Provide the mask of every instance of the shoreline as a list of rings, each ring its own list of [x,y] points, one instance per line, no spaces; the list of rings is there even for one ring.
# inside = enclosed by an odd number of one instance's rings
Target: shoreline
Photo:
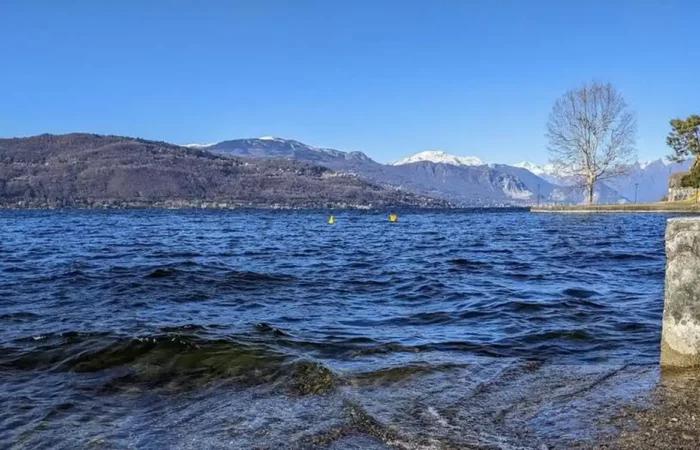
[[[156,210],[173,210],[177,211],[190,210],[233,211],[371,211],[397,210],[436,211],[482,210],[491,212],[504,211],[515,211],[542,214],[584,214],[597,213],[660,214],[700,214],[700,204],[677,202],[672,203],[601,205],[502,206],[464,206],[412,205],[408,204],[400,205],[381,204],[375,205],[345,204],[301,204],[297,205],[281,204],[239,204],[218,202],[186,203],[171,203],[167,202],[145,203],[134,202],[126,204],[110,204],[88,205],[83,204],[63,205],[30,205],[0,204],[0,211],[76,211],[99,210],[103,211]]]
[[[691,214],[700,214],[700,204],[675,202],[673,203],[635,204],[605,205],[580,205],[558,206],[543,206],[530,208],[530,212],[535,213],[658,213]]]
[[[103,210],[107,211],[152,210],[164,211],[169,210],[181,211],[190,210],[233,211],[320,211],[387,211],[391,210],[402,211],[408,210],[425,211],[454,211],[473,210],[530,212],[530,206],[449,206],[385,204],[375,205],[251,205],[231,205],[223,206],[213,205],[199,206],[195,205],[167,206],[161,204],[141,205],[129,205],[119,206],[115,205],[99,206],[68,205],[64,206],[21,206],[0,204],[0,211],[72,211]]]

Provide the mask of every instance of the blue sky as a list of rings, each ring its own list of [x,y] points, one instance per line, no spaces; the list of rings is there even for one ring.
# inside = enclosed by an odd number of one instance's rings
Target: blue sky
[[[136,136],[179,143],[202,142],[269,135],[296,139],[313,145],[363,151],[383,163],[426,149],[440,149],[459,155],[474,155],[490,162],[547,161],[545,125],[552,103],[567,89],[593,79],[614,82],[638,114],[640,160],[668,154],[665,144],[669,118],[700,112],[700,40],[697,33],[700,2],[689,0],[563,2],[559,1],[382,0],[104,1],[3,0],[0,4],[0,137],[79,131]]]

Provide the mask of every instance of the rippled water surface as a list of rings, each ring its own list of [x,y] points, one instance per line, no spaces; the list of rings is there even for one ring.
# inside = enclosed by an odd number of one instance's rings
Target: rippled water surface
[[[666,215],[540,215],[518,212],[403,212],[398,224],[389,224],[384,213],[340,212],[331,227],[321,212],[94,211],[12,212],[0,212],[0,442],[1,448],[506,448],[540,448],[590,438],[590,409],[645,391],[655,375],[663,300],[664,234]]]

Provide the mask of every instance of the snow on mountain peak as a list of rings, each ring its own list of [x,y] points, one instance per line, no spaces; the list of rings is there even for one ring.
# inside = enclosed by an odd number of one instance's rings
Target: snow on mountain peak
[[[264,136],[257,139],[265,141],[272,141],[283,142],[286,140],[271,136]]]
[[[556,175],[556,171],[553,165],[549,164],[541,166],[529,161],[523,161],[512,166],[522,168],[527,170],[538,176],[543,175]]]
[[[661,159],[649,160],[640,163],[639,165],[641,169],[645,169],[650,166],[656,164],[660,164],[664,166],[674,165],[679,164],[683,164],[676,161],[669,160],[666,158],[659,158]]]
[[[189,148],[205,148],[213,146],[217,144],[217,142],[212,142],[214,143],[206,143],[202,144],[196,143],[185,144],[182,146]]]
[[[443,151],[423,151],[403,159],[397,161],[391,164],[396,166],[419,162],[427,162],[448,164],[460,166],[478,166],[486,164],[481,159],[471,156],[457,156],[449,154]]]
[[[645,169],[651,165],[657,162],[661,162],[661,160],[650,160],[639,163],[639,167],[642,169]]]
[[[514,167],[522,168],[528,170],[533,173],[537,175],[543,174],[545,170],[541,167],[532,162],[528,161],[522,161],[522,162],[515,164],[514,163]]]

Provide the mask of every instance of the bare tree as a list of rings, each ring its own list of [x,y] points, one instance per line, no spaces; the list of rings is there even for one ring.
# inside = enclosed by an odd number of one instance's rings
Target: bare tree
[[[550,161],[560,175],[574,177],[587,187],[587,202],[592,205],[595,182],[614,177],[628,172],[636,161],[636,118],[617,89],[610,83],[603,84],[594,82],[568,91],[556,101],[550,114],[546,135],[549,141]]]

